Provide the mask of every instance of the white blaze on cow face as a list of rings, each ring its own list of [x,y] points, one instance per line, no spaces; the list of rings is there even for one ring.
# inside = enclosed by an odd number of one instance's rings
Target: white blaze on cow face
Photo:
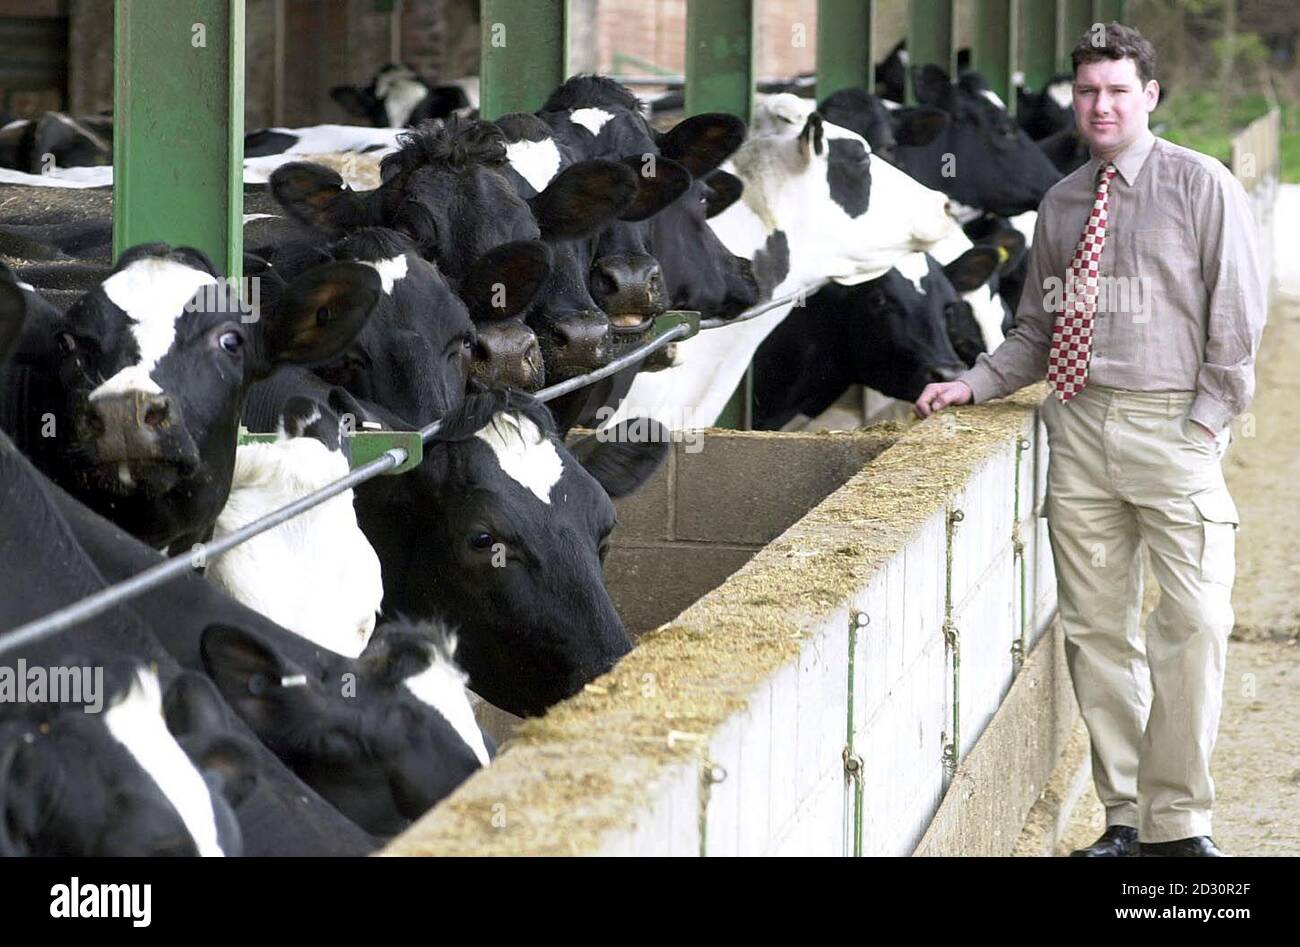
[[[1054,103],[1063,109],[1072,109],[1073,82],[1069,80],[1051,83],[1047,88],[1047,93]]]
[[[318,646],[351,658],[359,657],[370,639],[383,596],[382,574],[378,556],[358,526],[350,490],[229,551],[209,564],[206,577],[242,603]],[[314,438],[305,436],[238,447],[230,495],[214,527],[214,538],[222,537],[347,475],[349,468],[345,457]]]
[[[543,502],[549,504],[551,490],[563,475],[563,463],[554,445],[529,418],[503,412],[494,415],[493,421],[474,434],[491,448],[503,472]]]
[[[408,270],[408,263],[406,256],[402,254],[389,259],[374,261],[358,261],[375,269],[381,278],[382,289],[385,295],[391,295],[396,282],[406,277]]]
[[[167,728],[162,712],[161,692],[157,676],[141,667],[124,699],[104,712],[104,723],[110,734],[125,748],[163,793],[188,829],[201,857],[221,857],[225,854],[219,847],[215,814],[209,790],[203,778]]]
[[[490,761],[488,752],[475,718],[465,688],[469,676],[456,665],[450,656],[455,650],[455,637],[449,637],[447,654],[440,647],[432,650],[430,666],[422,672],[406,679],[403,683],[414,696],[442,716],[453,728],[483,766],[487,766]]]
[[[544,190],[559,171],[561,164],[561,156],[556,142],[550,137],[537,142],[525,140],[508,143],[506,147],[508,160],[515,171],[521,176],[539,193]]]
[[[383,101],[389,126],[399,128],[405,126],[415,108],[424,100],[428,93],[428,89],[418,78],[413,71],[406,67],[398,67],[381,73],[377,78],[375,84],[375,97]]]
[[[1001,110],[1006,111],[1006,106],[1002,99],[993,90],[985,89],[980,92],[987,100]]]
[[[185,305],[203,287],[216,285],[216,279],[210,274],[174,260],[158,258],[146,258],[135,261],[110,277],[101,285],[106,297],[132,320],[130,331],[139,349],[138,362],[123,369],[95,389],[89,396],[92,401],[115,394],[137,391],[159,394],[162,390],[151,377],[152,372],[174,343],[177,323],[186,313]]]
[[[570,120],[591,132],[593,136],[598,135],[605,124],[614,118],[613,114],[599,108],[590,107],[571,110],[570,115]]]
[[[923,296],[927,293],[922,284],[923,279],[929,275],[929,267],[924,253],[916,253],[905,256],[896,263],[896,268],[902,276],[912,282],[918,294]]]

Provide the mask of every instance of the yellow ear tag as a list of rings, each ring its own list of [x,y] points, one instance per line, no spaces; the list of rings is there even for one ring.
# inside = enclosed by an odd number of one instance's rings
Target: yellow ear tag
[[[1006,247],[998,245],[997,249],[999,260],[999,265],[1005,264],[1009,259],[1009,251]]]

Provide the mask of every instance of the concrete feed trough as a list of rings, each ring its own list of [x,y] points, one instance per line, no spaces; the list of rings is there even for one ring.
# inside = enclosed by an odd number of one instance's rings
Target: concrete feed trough
[[[1035,411],[1046,389],[1038,385],[1005,402],[950,411],[907,431],[842,435],[707,435],[697,455],[676,447],[671,465],[635,504],[619,510],[626,527],[610,560],[611,585],[632,629],[641,632],[701,594],[665,624],[641,635],[636,649],[613,670],[542,718],[523,722],[497,759],[390,845],[386,854],[898,854],[951,852],[961,839],[987,839],[978,853],[1006,853],[1060,750],[1074,712],[1059,672],[1059,640],[1042,633],[1056,607],[1045,524],[1038,516],[1046,465],[1046,438]]]

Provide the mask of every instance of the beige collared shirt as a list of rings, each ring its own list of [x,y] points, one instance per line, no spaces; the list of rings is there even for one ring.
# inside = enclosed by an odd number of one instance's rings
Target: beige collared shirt
[[[1118,171],[1109,188],[1107,233],[1100,261],[1100,281],[1088,383],[1140,391],[1195,391],[1189,417],[1217,433],[1249,405],[1254,389],[1254,361],[1266,317],[1267,295],[1252,213],[1245,190],[1220,161],[1155,137],[1149,131],[1113,159]],[[1053,186],[1041,204],[1015,327],[993,353],[982,356],[960,379],[968,384],[977,403],[1002,396],[1045,378],[1054,321],[1064,304],[1064,279],[1094,201],[1099,159],[1094,158]]]

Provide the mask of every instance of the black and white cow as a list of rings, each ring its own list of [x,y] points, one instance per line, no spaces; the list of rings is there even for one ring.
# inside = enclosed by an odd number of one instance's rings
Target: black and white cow
[[[1039,141],[1074,125],[1072,98],[1073,76],[1069,73],[1059,73],[1052,76],[1040,91],[1034,91],[1023,85],[1017,88],[1017,122],[1034,141]]]
[[[153,632],[158,629],[177,634],[183,621],[197,617],[190,598],[163,621],[151,624],[132,608],[120,607],[29,645],[0,652],[0,664],[15,672],[21,659],[30,667],[108,667],[123,660],[157,670],[157,692],[147,679],[124,689],[114,684],[111,699],[123,704],[122,726],[107,730],[100,714],[98,730],[77,729],[90,742],[76,751],[81,757],[102,759],[114,768],[89,770],[63,757],[68,744],[35,746],[32,759],[49,781],[35,787],[24,781],[24,771],[1,765],[0,799],[7,816],[0,823],[23,828],[8,839],[22,850],[36,852],[50,845],[63,854],[138,854],[153,850],[235,854],[223,844],[221,795],[234,809],[246,854],[365,854],[377,843],[329,805],[290,772],[237,721],[204,678],[186,674]],[[118,576],[101,569],[124,549],[136,553],[147,565],[160,561],[158,555],[70,497],[41,474],[0,433],[0,516],[5,524],[0,543],[0,629],[10,629],[95,592],[137,570],[129,562]],[[9,702],[0,705],[0,718],[28,728],[31,722]],[[195,576],[188,578],[233,606],[239,607]],[[135,798],[105,802],[104,793],[132,793]],[[177,833],[176,813],[182,813],[186,831]],[[126,748],[138,765],[132,769],[120,749]],[[175,748],[178,742],[191,762],[188,767]],[[160,720],[157,693],[165,696]],[[0,747],[0,758],[15,747]]]
[[[46,112],[38,118],[13,120],[0,127],[0,168],[8,168],[31,174],[46,174],[55,169],[112,164],[113,123],[111,116],[86,116],[74,117],[61,112]]]
[[[219,282],[211,263],[197,250],[155,244],[138,246],[124,253],[108,278],[62,316],[36,310],[4,381],[3,426],[48,474],[87,503],[157,548],[184,549],[206,537],[227,497],[234,463],[240,405],[248,387],[283,363],[314,363],[333,356],[352,340],[379,299],[381,278],[375,268],[350,261],[316,267],[278,291],[276,303],[247,322],[234,286]]]
[[[615,520],[611,500],[638,490],[667,455],[667,445],[656,425],[641,425],[656,436],[641,438],[614,431],[567,448],[555,435],[549,412],[522,392],[490,391],[471,394],[460,410],[443,419],[442,432],[427,448],[421,466],[398,477],[374,479],[358,488],[355,503],[360,523],[378,553],[384,570],[385,614],[444,619],[461,631],[458,659],[470,675],[470,688],[499,707],[519,715],[537,715],[605,671],[632,646],[603,581],[601,563]],[[415,424],[300,372],[299,392],[329,403],[334,410],[393,429],[412,428]],[[273,424],[278,406],[271,399],[249,426]]]
[[[992,248],[973,248],[944,267],[924,252],[907,256],[881,277],[851,286],[831,284],[809,298],[805,306],[798,307],[765,339],[755,355],[755,428],[779,429],[799,415],[815,417],[836,400],[849,385],[862,384],[895,398],[913,400],[929,382],[954,379],[984,348],[980,329],[962,295],[987,281],[999,265],[999,255]],[[957,352],[958,344],[971,356]]]
[[[779,296],[827,279],[853,284],[881,276],[906,255],[929,248],[954,229],[943,194],[923,186],[873,154],[863,137],[825,121],[815,110],[815,102],[791,95],[770,95],[755,123],[769,132],[749,138],[722,168],[743,182],[742,197],[708,222],[731,252],[752,260],[757,279]],[[791,303],[751,320],[705,332],[678,344],[678,364],[664,371],[638,375],[624,402],[607,420],[612,424],[631,414],[646,414],[675,429],[710,426],[734,391],[754,351],[768,332],[790,312]]]
[[[915,74],[916,97],[921,104],[943,111],[949,118],[949,124],[925,146],[900,145],[896,152],[896,164],[919,182],[942,191],[965,206],[1009,216],[1035,209],[1060,174],[1041,151],[1008,113],[1000,99],[969,73],[955,84],[938,66],[926,65]]]
[[[364,119],[377,127],[392,127],[415,126],[427,119],[444,119],[452,116],[471,117],[479,107],[479,83],[477,77],[469,77],[446,84],[431,85],[406,64],[388,64],[365,86],[343,85],[332,87],[330,97],[350,115]]]
[[[195,682],[179,679],[164,697],[156,671],[128,660],[116,659],[97,664],[103,691],[95,702],[30,704],[25,714],[0,716],[0,856],[239,856],[245,851],[241,828],[233,810],[245,799],[257,775],[253,744],[234,735],[187,732],[175,711]],[[91,668],[90,658],[63,654],[61,667]],[[167,704],[174,710],[170,720],[165,710]]]
[[[521,197],[509,172],[506,138],[498,126],[484,122],[463,123],[452,119],[444,128],[430,122],[405,135],[401,150],[383,160],[384,185],[362,195],[345,187],[337,173],[308,163],[292,163],[279,168],[270,178],[273,192],[288,214],[324,233],[337,236],[364,226],[387,226],[411,236],[422,255],[435,262],[457,290],[477,259],[501,244],[521,240],[544,239],[552,253],[551,280],[527,311],[527,320],[537,334],[549,374],[557,379],[599,367],[609,359],[608,321],[587,290],[584,248],[591,235],[629,206],[637,191],[635,174],[621,163],[600,160],[580,162],[567,168],[530,202]]]
[[[208,701],[188,713],[202,718],[184,729],[241,734],[251,731],[276,754],[260,749],[258,769],[266,790],[236,810],[248,845],[261,853],[364,853],[376,844],[352,824],[356,822],[373,835],[392,834],[431,806],[488,759],[491,750],[474,724],[460,673],[450,659],[454,645],[439,628],[381,625],[359,659],[337,654],[285,629],[230,598],[197,574],[186,574],[132,600],[128,620],[123,609],[93,623],[128,622],[113,636],[76,634],[78,644],[100,641],[113,652],[142,657],[159,667],[169,688],[182,668],[210,673],[230,702]],[[49,535],[43,574],[72,575],[85,591],[53,599],[51,584],[29,569],[10,570],[11,579],[27,588],[21,602],[0,610],[0,626],[12,626],[88,593],[104,583],[119,582],[157,563],[160,556],[53,486],[28,475],[29,486],[11,501],[26,503],[32,512],[15,518]],[[325,805],[315,793],[346,809],[342,815]],[[239,677],[253,665],[263,675]],[[243,697],[229,690],[239,679]]]

